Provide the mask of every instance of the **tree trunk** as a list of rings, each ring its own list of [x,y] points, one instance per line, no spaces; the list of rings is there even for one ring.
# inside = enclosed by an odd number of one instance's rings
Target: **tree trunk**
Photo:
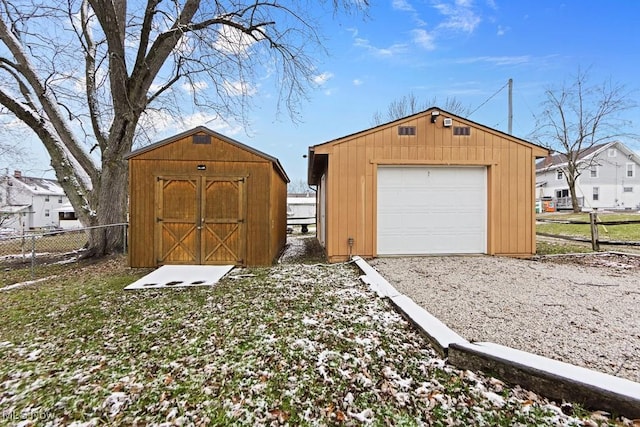
[[[125,246],[123,226],[104,227],[113,224],[122,224],[127,222],[128,172],[127,161],[122,159],[110,162],[104,162],[99,187],[95,189],[97,193],[97,213],[94,225],[100,226],[89,230],[89,247],[85,257],[100,256],[124,251]]]
[[[575,213],[579,213],[583,210],[579,203],[576,191],[576,184],[575,180],[569,179],[567,181],[568,183],[570,195],[571,196],[573,212]]]

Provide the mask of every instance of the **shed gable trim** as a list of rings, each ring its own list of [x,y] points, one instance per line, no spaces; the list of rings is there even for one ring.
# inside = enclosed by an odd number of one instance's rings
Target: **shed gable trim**
[[[278,172],[285,182],[289,183],[290,180],[284,169],[278,159],[261,151],[212,130],[203,126],[199,126],[197,127],[141,148],[131,152],[124,157],[127,160],[134,158],[139,155],[151,151],[193,135],[200,133],[205,133],[231,145],[263,158],[273,163],[274,167]]]

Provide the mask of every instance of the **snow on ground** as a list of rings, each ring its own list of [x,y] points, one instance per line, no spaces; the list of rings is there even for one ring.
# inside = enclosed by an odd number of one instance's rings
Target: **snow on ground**
[[[597,425],[603,414],[592,414],[551,402],[518,386],[510,387],[497,380],[474,372],[454,369],[438,356],[423,337],[390,306],[359,281],[359,271],[351,264],[323,265],[313,260],[311,264],[284,262],[272,268],[242,269],[215,286],[125,293],[122,285],[141,275],[112,263],[110,269],[95,266],[43,285],[0,293],[0,304],[5,308],[0,326],[0,404],[3,418],[15,424],[34,425],[307,425]],[[304,262],[301,252],[294,259]],[[632,425],[630,420],[619,420],[626,425]]]

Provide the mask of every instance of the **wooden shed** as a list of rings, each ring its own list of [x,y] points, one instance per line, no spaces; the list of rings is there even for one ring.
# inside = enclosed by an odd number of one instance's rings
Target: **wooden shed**
[[[402,255],[452,254],[488,254],[521,257],[535,254],[535,159],[549,154],[545,148],[433,107],[423,112],[309,148],[308,165],[308,184],[317,186],[317,235],[330,261],[342,261],[353,255],[368,257]]]
[[[286,202],[288,177],[277,159],[204,127],[199,127],[132,152],[126,157],[129,161],[129,193],[130,203],[129,262],[132,267],[151,267],[168,264],[198,264],[269,265],[276,259],[286,243]]]

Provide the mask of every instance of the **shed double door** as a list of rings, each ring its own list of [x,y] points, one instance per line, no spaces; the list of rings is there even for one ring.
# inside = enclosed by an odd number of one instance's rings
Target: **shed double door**
[[[245,219],[246,205],[245,177],[209,177],[205,176],[181,177],[157,176],[155,194],[156,208],[155,247],[157,264],[225,264],[240,265],[244,264],[246,235]]]

